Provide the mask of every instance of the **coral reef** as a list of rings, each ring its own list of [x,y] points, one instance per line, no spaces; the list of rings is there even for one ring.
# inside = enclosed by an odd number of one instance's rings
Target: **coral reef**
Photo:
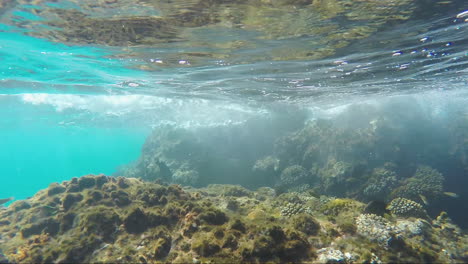
[[[367,182],[363,191],[363,195],[370,200],[380,200],[385,201],[390,193],[397,185],[397,175],[395,172],[388,169],[384,167],[380,167],[373,170],[372,174]]]
[[[279,167],[279,159],[276,158],[272,156],[268,156],[257,160],[253,166],[252,171],[252,176],[259,179],[264,179],[265,181],[273,179],[277,179],[280,172]]]
[[[275,141],[275,155],[279,160],[280,168],[284,169],[293,165],[299,165],[308,170],[310,175],[315,177],[314,181],[309,180],[310,188],[319,187],[321,192],[328,195],[341,196],[354,196],[359,190],[365,180],[364,176],[368,169],[366,164],[372,161],[368,159],[368,153],[375,152],[375,143],[373,138],[368,136],[367,128],[363,129],[346,129],[328,120],[316,120],[307,123],[303,128],[283,137],[279,138]]]
[[[277,186],[277,189],[284,190],[288,190],[288,188],[304,184],[311,182],[311,178],[308,171],[303,167],[299,165],[293,165],[284,169],[281,173],[279,181],[276,186]]]
[[[298,214],[305,213],[305,212],[310,214],[311,210],[309,207],[305,207],[304,205],[300,203],[287,202],[282,206],[280,207],[280,211],[282,216],[285,216],[290,217]]]
[[[427,214],[422,205],[418,203],[408,199],[402,198],[396,198],[391,201],[387,207],[388,210],[393,214],[398,216],[409,217],[421,217],[419,218],[427,217]]]
[[[295,127],[294,123],[301,121],[288,121],[293,123],[277,124],[283,120],[271,119],[263,120],[252,119],[243,124],[237,124],[230,126],[223,126],[195,128],[183,128],[172,126],[164,126],[154,130],[152,134],[148,137],[142,149],[142,155],[134,164],[119,171],[115,175],[123,175],[127,177],[136,177],[148,180],[154,180],[158,179],[168,182],[196,186],[204,186],[212,183],[239,184],[251,188],[256,188],[262,186],[271,186],[276,182],[275,175],[270,174],[271,171],[263,166],[273,166],[273,172],[279,170],[275,164],[275,158],[271,157],[264,160],[262,165],[260,160],[273,150],[271,144],[273,139]],[[273,131],[265,135],[264,131]]]
[[[348,252],[344,253],[339,250],[331,248],[322,248],[317,251],[318,257],[318,263],[351,263],[353,260],[353,256]]]
[[[465,261],[468,257],[466,248],[468,236],[453,224],[446,214],[442,214],[430,223],[425,220],[416,218],[385,218],[370,214],[361,214],[364,205],[356,200],[318,196],[310,191],[303,193],[284,193],[278,196],[264,187],[254,192],[235,185],[214,185],[199,189],[182,187],[178,185],[165,185],[129,178],[88,175],[58,184],[52,184],[29,199],[15,202],[0,212],[0,246],[2,262],[41,263],[97,262],[178,263],[289,262],[349,263],[354,262],[432,262]],[[293,214],[282,214],[280,204],[293,203],[301,211]],[[64,205],[65,200],[73,201]]]
[[[326,165],[322,168],[321,168],[319,173],[321,180],[321,184],[324,189],[326,193],[332,194],[336,194],[343,193],[344,189],[346,189],[346,185],[347,180],[352,179],[353,174],[355,173],[355,169],[352,164],[345,162],[341,161],[337,161],[333,158],[328,161]]]
[[[409,199],[415,201],[419,201],[423,203],[428,203],[428,201],[436,199],[443,195],[443,184],[444,178],[442,174],[436,170],[428,166],[421,165],[417,169],[413,176],[404,180],[399,187],[393,190],[391,194],[392,197],[396,198],[400,197]]]
[[[405,198],[426,206],[427,211],[437,213],[442,209],[438,203],[444,199],[444,179],[449,171],[432,168],[421,164],[431,164],[440,157],[434,154],[433,148],[448,150],[443,137],[429,137],[425,131],[429,122],[417,107],[406,117],[406,103],[410,104],[414,101],[404,101],[404,105],[395,105],[404,110],[392,111],[385,107],[379,108],[372,106],[354,106],[332,119],[319,119],[306,121],[303,116],[284,124],[283,117],[270,117],[261,120],[251,119],[242,124],[189,129],[172,126],[160,126],[147,138],[140,157],[135,163],[114,174],[129,177],[137,177],[147,180],[201,187],[210,184],[238,184],[250,189],[266,186],[275,188],[276,195],[285,192],[303,193],[312,191],[319,195],[356,199],[368,203],[387,203],[396,198]],[[284,214],[292,216],[303,209],[293,201],[288,204],[281,204]],[[385,205],[368,212],[381,215],[385,214]],[[349,122],[355,116],[361,116],[356,122]],[[274,131],[267,134],[263,131]]]
[[[387,248],[394,235],[394,228],[389,221],[380,216],[372,214],[362,214],[356,219],[357,233],[360,235],[372,241],[375,241],[381,245]]]

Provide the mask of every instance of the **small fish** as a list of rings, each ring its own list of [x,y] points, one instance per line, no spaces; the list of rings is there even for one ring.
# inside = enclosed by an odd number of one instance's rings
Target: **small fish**
[[[458,194],[451,192],[444,192],[444,195],[454,198],[458,198],[459,197]]]
[[[8,197],[10,198],[0,199],[0,205],[4,204],[14,199],[14,197]]]
[[[427,205],[429,205],[428,199],[423,195],[421,194],[419,194],[419,196],[424,204]]]

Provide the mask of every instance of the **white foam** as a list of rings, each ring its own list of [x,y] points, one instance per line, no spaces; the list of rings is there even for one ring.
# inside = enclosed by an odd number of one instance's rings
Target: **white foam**
[[[85,95],[63,94],[32,93],[34,94],[21,94],[22,102],[38,105],[44,104],[53,106],[56,110],[60,112],[71,108],[96,112],[106,112],[110,113],[118,109],[122,110],[135,107],[142,108],[148,107],[155,104],[160,105],[168,104],[172,103],[172,99],[153,97],[155,96],[135,95]]]
[[[322,118],[331,119],[348,111],[352,107],[359,105],[366,105],[378,109],[388,109],[388,106],[397,102],[410,103],[415,107],[417,105],[423,109],[425,113],[432,118],[447,118],[449,115],[457,113],[468,113],[468,92],[462,89],[455,89],[453,90],[431,90],[415,94],[400,94],[384,96],[380,95],[369,96],[368,98],[359,97],[351,98],[346,101],[328,103],[326,102],[322,105],[307,107],[311,114],[311,119]]]
[[[56,112],[60,113],[66,111],[76,111],[89,113],[93,116],[104,116],[108,118],[120,117],[123,119],[138,119],[155,126],[159,123],[174,123],[182,126],[215,125],[243,122],[250,116],[261,113],[259,110],[255,110],[249,107],[230,102],[218,101],[196,98],[172,98],[144,95],[91,95],[61,94],[32,93],[28,94],[21,94],[20,97],[23,103],[39,106],[52,106]]]
[[[210,100],[199,98],[171,98],[156,96],[136,94],[126,95],[94,95],[27,93],[29,94],[11,95],[21,99],[23,103],[38,106],[51,106],[58,115],[66,111],[65,121],[77,121],[71,117],[78,116],[80,120],[92,118],[96,122],[114,120],[124,123],[128,121],[154,126],[170,123],[185,127],[222,125],[240,123],[252,117],[262,115],[268,115],[266,104],[254,106],[234,102]],[[377,96],[365,98],[356,98],[345,101],[336,101],[332,103],[316,104],[302,104],[310,111],[309,119],[324,118],[331,119],[349,112],[354,105],[368,105],[370,111],[392,111],[392,107],[407,107],[412,110],[411,105],[418,106],[420,110],[424,112],[426,116],[433,118],[446,118],[454,114],[468,112],[468,97],[465,91],[459,90],[432,90],[432,91],[409,95]]]

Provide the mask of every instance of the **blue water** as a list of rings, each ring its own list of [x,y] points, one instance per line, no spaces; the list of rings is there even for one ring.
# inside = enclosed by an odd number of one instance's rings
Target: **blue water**
[[[1,161],[0,166],[1,176],[0,193],[2,197],[14,197],[18,199],[23,199],[32,195],[39,190],[47,187],[49,183],[59,182],[83,175],[103,173],[109,175],[113,173],[117,167],[137,159],[140,153],[140,149],[145,137],[145,132],[127,128],[107,128],[89,126],[73,127],[48,126],[41,124],[34,124],[32,120],[25,119],[15,120],[15,126],[2,126],[0,133],[0,157]]]
[[[126,120],[122,120],[109,124],[109,118],[96,119],[100,114],[92,115],[82,102],[73,99],[65,100],[55,99],[56,105],[52,106],[41,100],[46,94],[74,94],[78,99],[80,94],[100,93],[98,88],[107,85],[114,85],[118,88],[119,81],[124,83],[130,72],[134,78],[142,74],[123,67],[118,61],[104,58],[105,53],[103,49],[92,47],[67,46],[20,34],[1,32],[0,37],[0,84],[1,88],[0,103],[0,172],[1,178],[0,197],[13,197],[23,199],[46,187],[52,182],[58,182],[87,174],[112,174],[120,166],[137,159],[149,128],[133,127],[131,123],[125,124]],[[116,113],[104,113],[112,117]]]

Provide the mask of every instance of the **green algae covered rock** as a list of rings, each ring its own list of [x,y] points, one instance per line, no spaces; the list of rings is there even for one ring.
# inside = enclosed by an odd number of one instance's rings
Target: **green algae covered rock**
[[[102,238],[103,241],[108,242],[112,242],[114,239],[115,232],[117,228],[121,223],[120,217],[114,209],[109,208],[101,206],[96,206],[87,211],[87,212],[80,215],[79,227],[81,231],[85,234],[92,234]]]
[[[320,229],[320,225],[312,216],[304,214],[302,214],[292,218],[293,223],[293,227],[297,230],[298,230],[308,235],[316,235],[319,233]]]
[[[75,204],[79,202],[83,199],[83,196],[80,194],[68,194],[63,198],[62,205],[63,209],[66,211],[70,209]]]
[[[335,215],[335,216],[345,212],[354,212],[358,213],[362,211],[364,208],[364,204],[361,203],[355,200],[344,198],[335,198],[337,199],[332,199],[323,204],[323,206],[319,209],[326,215]]]
[[[56,183],[54,183],[50,185],[48,189],[48,195],[51,196],[65,192],[66,188]]]
[[[154,248],[154,255],[156,259],[163,259],[169,254],[171,247],[172,240],[170,236],[168,235],[159,237]]]
[[[204,211],[200,213],[200,219],[204,221],[209,224],[216,225],[221,225],[228,221],[228,218],[225,213],[217,209],[210,209],[212,208],[209,209]]]
[[[86,179],[93,179],[95,184],[76,189],[67,187],[78,185],[79,178],[59,184],[67,191],[50,195],[49,190],[56,188],[56,183],[25,201],[19,201],[0,211],[0,250],[8,262],[31,263],[111,262],[160,263],[214,262],[218,263],[263,262],[283,263],[288,262],[319,262],[325,260],[340,259],[359,262],[378,260],[389,262],[399,259],[405,262],[448,262],[447,255],[441,252],[440,247],[451,253],[452,259],[462,261],[466,258],[466,244],[468,236],[451,222],[446,214],[442,214],[430,224],[424,219],[361,214],[364,204],[352,199],[335,198],[323,196],[317,197],[310,193],[284,193],[278,196],[270,195],[266,196],[231,185],[215,185],[216,190],[236,190],[229,195],[206,191],[213,187],[202,189],[186,188],[176,185],[166,186],[131,178],[119,178],[89,175]],[[294,203],[309,209],[293,215],[281,215],[280,204]],[[111,192],[125,192],[130,203],[123,205],[116,201]],[[65,210],[61,202],[69,195],[83,197]],[[228,201],[236,201],[237,207],[234,211],[222,206]]]
[[[31,236],[32,235],[38,235],[44,232],[52,235],[56,235],[58,233],[59,229],[59,222],[58,222],[54,219],[48,218],[50,219],[47,219],[41,220],[36,223],[27,225],[25,227],[21,229],[21,233],[22,237],[27,238]]]
[[[211,195],[219,195],[237,197],[249,197],[253,194],[252,193],[251,191],[239,185],[221,184],[209,184],[205,189],[206,192]]]
[[[137,208],[131,212],[125,219],[124,221],[124,225],[127,231],[127,232],[132,233],[136,233],[136,234],[144,232],[148,227],[149,225],[149,221],[148,216],[139,208]]]
[[[192,250],[202,257],[208,257],[213,255],[221,250],[221,248],[218,244],[214,242],[216,240],[212,239],[200,239],[195,241],[192,245]]]

